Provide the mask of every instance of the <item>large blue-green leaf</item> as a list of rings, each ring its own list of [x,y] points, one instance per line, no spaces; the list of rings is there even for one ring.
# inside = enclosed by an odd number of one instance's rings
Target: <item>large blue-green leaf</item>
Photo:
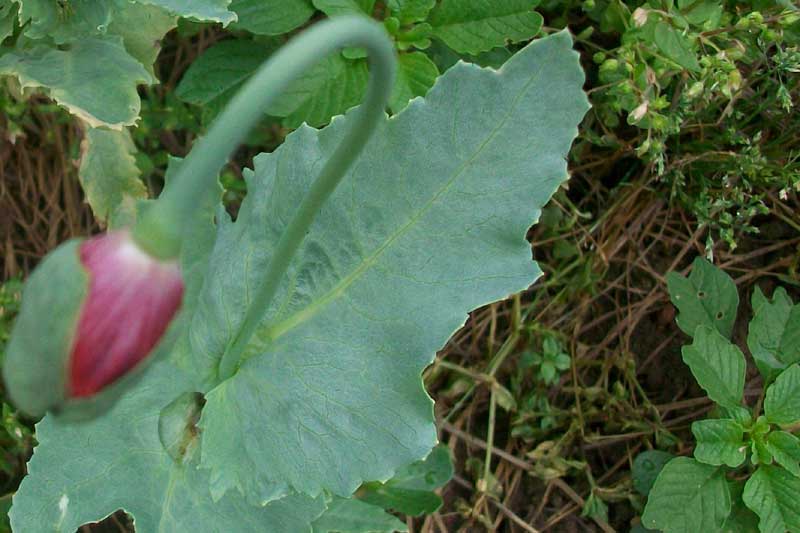
[[[59,532],[72,533],[83,524],[99,520],[122,507],[133,515],[137,533],[205,531],[286,531],[311,532],[310,525],[325,508],[324,500],[294,494],[263,507],[252,506],[235,492],[214,503],[209,490],[208,474],[191,462],[175,461],[161,444],[158,432],[159,414],[165,400],[182,390],[192,391],[193,387],[187,376],[169,364],[157,363],[137,387],[102,418],[85,424],[70,424],[49,417],[37,425],[36,432],[39,444],[28,466],[28,475],[14,498],[11,520],[14,531]]]
[[[138,3],[159,6],[176,15],[206,21],[214,21],[226,24],[237,20],[236,14],[228,9],[232,0],[137,0]]]
[[[324,499],[293,494],[263,507],[252,506],[234,492],[217,501],[212,500],[207,473],[197,468],[197,450],[201,444],[194,424],[196,417],[162,417],[160,413],[172,411],[167,406],[188,393],[199,391],[197,376],[174,365],[189,358],[187,338],[181,336],[171,354],[161,353],[154,355],[159,361],[149,368],[138,385],[101,418],[79,424],[65,422],[48,416],[36,426],[38,445],[28,466],[28,474],[14,498],[11,516],[14,531],[58,532],[73,533],[81,524],[96,521],[121,508],[133,514],[137,533],[203,531],[293,531],[312,533],[311,523],[326,509]],[[185,312],[179,320],[186,320],[194,305],[206,271],[206,260],[213,245],[214,235],[212,222],[214,205],[198,206],[181,262],[187,281],[184,300]],[[184,436],[180,453],[162,443],[162,437],[171,435]],[[173,160],[168,177],[177,166]],[[172,331],[186,331],[179,326]]]
[[[118,131],[101,128],[88,128],[81,146],[83,154],[79,171],[79,176],[87,201],[91,206],[96,219],[113,227],[123,227],[134,220],[137,202],[147,197],[147,191],[140,177],[141,173],[135,162],[136,148],[127,129]]]
[[[126,1],[115,13],[112,21],[108,29],[109,33],[121,36],[125,47],[129,54],[139,61],[154,78],[153,65],[161,48],[161,40],[177,23],[177,17],[160,7],[153,5],[143,5]]]
[[[425,99],[416,99],[401,113],[381,124],[362,156],[318,216],[260,330],[245,353],[249,358],[234,376],[210,391],[200,424],[204,432],[202,465],[212,471],[213,492],[218,496],[237,488],[257,501],[267,501],[291,487],[314,495],[325,489],[347,496],[363,481],[390,479],[396,468],[425,456],[436,442],[431,402],[423,390],[420,373],[472,309],[528,287],[540,275],[525,237],[526,231],[566,174],[565,157],[587,104],[581,88],[583,77],[567,32],[532,43],[513,58],[499,72],[461,63],[441,78]],[[206,364],[208,383],[216,382],[218,361],[236,332],[276,240],[303,194],[347,128],[349,116],[320,131],[305,127],[290,135],[279,150],[255,159],[255,172],[247,176],[249,193],[235,224],[222,223],[210,270],[220,273],[209,278],[192,324],[194,364]]]
[[[308,531],[325,506],[323,489],[347,497],[364,481],[388,480],[397,469],[425,456],[436,442],[431,401],[422,387],[421,372],[471,309],[525,288],[540,274],[524,236],[543,205],[566,176],[565,156],[588,104],[581,90],[583,76],[567,32],[531,44],[499,71],[462,64],[450,70],[424,99],[417,99],[401,113],[383,122],[362,156],[318,216],[258,332],[245,351],[247,359],[233,377],[220,383],[217,365],[241,323],[243,310],[263,277],[273,246],[301,197],[347,129],[350,117],[339,118],[321,132],[305,126],[291,135],[277,152],[256,157],[255,171],[248,174],[249,191],[235,224],[218,208],[216,232],[211,231],[211,213],[200,208],[182,259],[188,289],[173,348],[148,369],[135,389],[98,420],[75,426],[47,418],[40,426],[40,442],[12,512],[18,531],[74,531],[78,525],[124,507],[136,517],[137,531]],[[207,400],[195,427],[200,402],[191,403],[201,393]]]
[[[106,39],[94,38],[82,39],[65,50],[41,46],[28,50],[11,52],[0,57],[0,74],[16,75],[23,87],[41,87],[57,102],[93,127],[106,126],[115,129],[134,124],[138,117],[141,103],[136,89],[138,83],[150,83],[154,80],[143,65],[128,54],[120,37]]]
[[[74,41],[83,37],[103,35],[112,21],[114,10],[121,5],[120,0],[71,0],[67,1],[45,0],[25,0],[20,6],[19,17],[21,22],[26,23],[25,32],[26,36],[35,39],[42,39],[49,38],[58,43],[62,43]]]

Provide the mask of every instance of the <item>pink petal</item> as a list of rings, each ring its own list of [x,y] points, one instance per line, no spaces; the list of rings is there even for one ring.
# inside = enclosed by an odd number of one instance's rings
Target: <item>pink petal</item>
[[[183,283],[177,262],[163,262],[149,256],[136,245],[127,231],[117,231],[89,239],[80,245],[80,261],[89,273],[89,291],[82,308],[70,358],[69,381],[69,394],[74,397],[86,397],[96,393],[129,371],[147,356],[156,346],[180,307],[183,293]]]

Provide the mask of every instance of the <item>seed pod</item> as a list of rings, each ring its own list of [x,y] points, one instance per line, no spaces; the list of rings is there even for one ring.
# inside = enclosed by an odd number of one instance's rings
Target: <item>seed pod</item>
[[[70,240],[51,253],[30,277],[24,290],[21,309],[11,334],[3,370],[7,388],[14,402],[29,415],[39,416],[48,410],[63,411],[102,399],[102,404],[108,406],[110,398],[104,391],[115,389],[114,399],[121,391],[120,384],[154,351],[179,309],[183,293],[183,282],[177,263],[157,260],[143,252],[126,231],[116,231],[86,240]]]

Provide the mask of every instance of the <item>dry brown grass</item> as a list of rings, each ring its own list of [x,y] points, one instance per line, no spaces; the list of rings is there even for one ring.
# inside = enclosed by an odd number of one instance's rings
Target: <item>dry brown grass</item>
[[[73,121],[65,121],[65,114],[48,105],[46,100],[37,98],[38,105],[30,105],[22,120],[17,123],[22,131],[12,130],[7,117],[0,115],[0,260],[3,280],[28,273],[41,257],[60,243],[72,237],[89,234],[96,226],[89,208],[84,202],[77,176],[77,161],[72,157],[82,135]]]

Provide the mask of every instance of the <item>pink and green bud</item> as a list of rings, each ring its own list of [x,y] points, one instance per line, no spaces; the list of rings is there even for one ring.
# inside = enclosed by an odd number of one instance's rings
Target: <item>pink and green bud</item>
[[[127,231],[116,231],[81,241],[69,241],[52,252],[29,278],[23,296],[23,304],[12,333],[4,365],[4,377],[11,397],[23,411],[36,415],[94,398],[119,383],[153,353],[180,308],[183,294],[183,281],[177,262],[159,260],[142,251]]]

